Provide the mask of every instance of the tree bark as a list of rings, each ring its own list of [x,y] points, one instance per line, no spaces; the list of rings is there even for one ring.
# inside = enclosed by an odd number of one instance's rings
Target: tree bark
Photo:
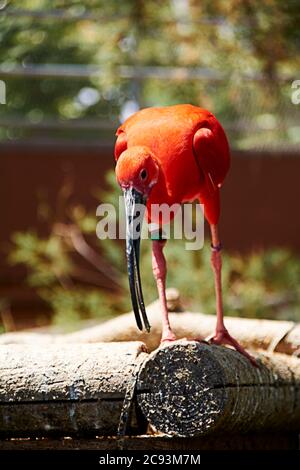
[[[269,431],[300,431],[300,359],[280,354],[270,354],[266,353],[258,355],[259,368],[253,367],[245,357],[230,349],[201,343],[181,341],[152,352],[146,362],[143,363],[138,379],[138,402],[142,412],[155,430],[167,434],[185,437],[225,433],[229,434]]]
[[[139,434],[145,432],[146,421],[155,432],[180,437],[232,435],[253,432],[273,432],[292,433],[300,430],[300,359],[282,354],[256,353],[260,367],[255,369],[244,356],[227,348],[188,341],[179,341],[147,354],[142,343],[74,344],[40,346],[14,345],[0,347],[0,438],[14,437],[81,436],[87,437],[117,435],[126,398],[136,382],[135,394],[130,397],[131,404],[137,403],[127,432]]]
[[[50,451],[67,450],[85,450],[104,451],[108,452],[116,450],[137,450],[146,452],[155,450],[162,451],[178,451],[226,450],[293,450],[299,450],[299,439],[297,433],[271,433],[265,434],[257,434],[237,435],[204,436],[189,438],[183,438],[146,434],[135,436],[126,436],[122,437],[110,436],[102,436],[86,438],[52,438],[14,439],[0,440],[0,450],[18,451],[23,450],[46,450]]]
[[[126,390],[132,380],[135,368],[143,356],[145,349],[142,343],[124,343],[46,346],[0,346],[0,437],[59,435],[63,436],[76,435],[113,435],[117,434],[122,407]]]

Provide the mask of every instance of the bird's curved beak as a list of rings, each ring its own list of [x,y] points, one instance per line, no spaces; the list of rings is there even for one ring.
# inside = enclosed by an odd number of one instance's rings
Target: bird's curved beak
[[[145,308],[141,284],[139,265],[141,231],[146,205],[146,197],[131,186],[130,188],[123,189],[124,194],[126,218],[126,247],[127,265],[132,305],[137,325],[140,330],[143,330],[143,324],[148,333],[150,331],[150,327]]]

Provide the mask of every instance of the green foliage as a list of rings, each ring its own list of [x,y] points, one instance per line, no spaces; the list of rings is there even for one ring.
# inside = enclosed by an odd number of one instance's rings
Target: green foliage
[[[102,294],[100,290],[79,288],[73,289],[68,289],[56,286],[52,289],[39,289],[38,292],[41,297],[51,306],[54,313],[53,320],[53,324],[63,328],[65,330],[72,329],[77,326],[81,319],[96,319],[102,321],[110,318],[117,311],[116,300],[108,294]]]
[[[7,106],[0,106],[0,118],[11,121],[7,129],[0,128],[1,137],[11,139],[39,136],[46,133],[38,126],[52,119],[61,122],[61,127],[55,130],[47,129],[47,136],[82,138],[112,139],[120,110],[127,100],[137,99],[141,106],[163,105],[188,102],[211,109],[220,119],[229,134],[232,145],[244,148],[299,142],[299,109],[291,104],[291,81],[298,78],[299,62],[299,2],[292,0],[265,0],[261,1],[219,0],[181,2],[152,0],[97,1],[23,0],[9,3],[0,13],[0,47],[1,61],[8,70],[16,65],[21,66],[50,64],[83,66],[94,65],[101,68],[101,72],[82,78],[59,78],[51,75],[42,77],[6,77],[7,91]],[[119,65],[142,67],[182,67],[184,70],[167,79],[145,76],[141,80],[120,74]],[[64,125],[83,118],[103,120],[106,125],[77,130],[67,129]],[[87,89],[95,95],[95,101],[88,103],[81,100],[81,93]],[[190,71],[198,67],[208,76],[200,78],[191,76]],[[9,10],[15,11],[28,10],[34,16],[8,14]],[[34,12],[42,13],[35,17]]]
[[[61,238],[51,233],[47,239],[40,238],[37,233],[29,231],[27,232],[17,232],[12,237],[15,247],[8,260],[13,264],[21,263],[27,266],[29,272],[28,277],[28,283],[32,286],[41,286],[48,285],[57,281],[57,277],[64,276],[69,276],[73,268],[73,263],[69,256],[67,251],[64,246]]]
[[[131,309],[124,251],[124,243],[112,240],[98,240],[96,251],[101,254],[103,263],[113,269],[113,274],[117,273],[118,282],[111,291],[98,283],[97,272],[93,266],[83,272],[83,276],[78,276],[83,270],[68,236],[63,236],[57,228],[57,221],[53,220],[49,223],[49,235],[44,239],[34,232],[16,233],[13,238],[13,248],[9,258],[12,264],[24,264],[28,272],[27,281],[52,308],[54,315],[53,320],[55,324],[70,328],[82,318],[92,318],[102,320]],[[274,249],[245,256],[223,253],[223,285],[225,314],[252,317],[300,320],[300,260],[286,249]],[[166,245],[165,253],[168,263],[168,286],[177,287],[181,294],[186,307],[192,310],[213,314],[215,310],[214,282],[210,264],[210,250],[208,240],[201,251],[186,251],[184,245],[184,240],[170,240]],[[143,240],[141,244],[141,273],[143,289],[146,303],[153,301],[157,295],[151,267],[151,240]],[[72,219],[63,227],[77,227],[85,237],[94,232],[97,220],[81,207],[71,207],[66,204],[66,212]],[[110,172],[107,177],[107,190],[96,197],[103,201],[112,203],[117,207],[120,191],[116,184],[114,175]],[[91,240],[97,238],[92,234]]]
[[[56,211],[52,212],[45,201],[41,200],[38,210],[38,214],[48,221],[48,236],[43,237],[33,231],[19,232],[13,234],[12,239],[13,246],[8,259],[11,265],[23,264],[27,269],[27,282],[52,309],[54,324],[66,328],[73,328],[80,319],[98,319],[102,321],[117,313],[123,312],[131,308],[128,300],[124,295],[126,280],[122,251],[116,244],[109,240],[99,243],[97,249],[102,252],[101,258],[103,263],[115,265],[115,272],[119,276],[118,283],[113,289],[109,289],[109,284],[105,278],[106,269],[99,266],[102,276],[94,266],[88,266],[89,261],[81,258],[72,243],[71,232],[80,233],[85,243],[89,236],[92,240],[96,240],[95,231],[97,222],[95,216],[88,214],[83,206],[68,204],[68,199],[73,192],[68,181],[62,185],[58,200]],[[111,192],[117,201],[118,196],[115,188]],[[64,213],[60,214],[63,206]]]
[[[300,260],[287,250],[281,249],[274,249],[242,256],[223,252],[223,268],[222,272],[223,284],[224,309],[226,315],[276,319],[291,319],[299,321],[300,317],[300,289],[299,285],[300,267]],[[207,240],[204,247],[201,251],[185,251],[183,241],[171,240],[166,246],[165,252],[168,263],[168,286],[176,287],[181,293],[186,307],[194,311],[200,311],[211,314],[215,314],[215,300],[213,275],[211,270],[209,241]],[[150,253],[149,241],[147,246],[142,250],[141,271],[144,282],[145,298],[149,301],[155,297],[156,293],[155,285],[151,278]]]

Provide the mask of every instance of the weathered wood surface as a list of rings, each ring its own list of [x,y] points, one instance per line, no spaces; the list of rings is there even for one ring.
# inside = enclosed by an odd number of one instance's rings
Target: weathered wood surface
[[[297,433],[279,433],[257,434],[237,435],[205,436],[190,438],[183,438],[145,434],[137,436],[126,436],[122,437],[110,436],[105,436],[93,438],[45,438],[23,439],[12,439],[0,440],[0,450],[95,450],[99,451],[128,450],[152,451],[157,450],[165,451],[220,450],[299,450],[299,438]]]
[[[142,341],[151,352],[159,346],[161,335],[161,315],[159,305],[157,301],[148,306],[147,310],[151,325],[151,333],[141,332],[137,329],[132,313],[125,314],[97,326],[90,327],[73,333],[65,334],[44,334],[31,332],[11,333],[0,335],[0,344],[30,344],[31,342],[43,344],[48,343],[85,343],[123,341]],[[225,321],[228,328],[233,336],[246,348],[262,349],[296,355],[300,354],[300,324],[289,321],[280,321],[237,318],[228,316]],[[200,338],[204,339],[214,332],[216,321],[216,316],[199,313],[182,312],[178,291],[174,289],[167,289],[169,309],[175,313],[170,313],[170,320],[175,333],[178,338]]]
[[[138,402],[142,411],[154,429],[163,433],[179,436],[196,436],[214,433],[241,433],[254,431],[279,430],[300,431],[300,359],[280,354],[259,354],[259,368],[252,367],[246,358],[231,349],[199,343],[182,341],[153,352],[143,365],[139,375],[138,388]],[[146,389],[147,393],[142,392]]]
[[[0,436],[62,435],[66,436],[75,434],[96,435],[116,435],[126,388],[132,379],[134,369],[144,353],[143,343],[128,343],[98,344],[47,346],[0,346]]]
[[[130,432],[140,433],[145,431],[145,418],[156,432],[181,437],[204,436],[253,432],[295,432],[300,430],[300,359],[282,354],[255,353],[261,366],[256,369],[240,354],[227,348],[186,341],[179,341],[147,354],[142,343],[77,344],[37,346],[15,345],[0,347],[0,437],[65,436],[96,436],[115,435],[118,428],[125,392],[132,383],[134,371],[140,368],[137,379],[136,397],[138,405],[138,413],[133,416]]]

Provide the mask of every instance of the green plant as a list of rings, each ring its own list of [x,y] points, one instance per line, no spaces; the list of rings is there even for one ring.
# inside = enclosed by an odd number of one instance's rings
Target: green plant
[[[114,240],[97,240],[95,233],[97,219],[81,206],[71,206],[66,200],[64,204],[64,214],[61,221],[54,216],[49,219],[49,235],[44,238],[31,231],[13,234],[13,245],[9,259],[12,264],[24,264],[27,269],[27,281],[51,307],[54,313],[53,320],[55,324],[73,327],[81,318],[91,318],[103,320],[119,313],[127,311],[131,308],[127,282],[124,243]],[[242,316],[300,320],[300,260],[286,249],[274,249],[243,256],[223,252],[223,283],[225,310],[226,314]],[[181,293],[185,306],[191,310],[215,313],[215,302],[213,277],[210,265],[210,250],[208,242],[201,251],[185,251],[183,240],[171,240],[167,243],[165,251],[168,262],[168,286],[177,287]],[[141,246],[141,274],[146,304],[156,298],[156,287],[152,276],[151,259],[151,241],[143,240]],[[100,200],[112,203],[116,206],[120,192],[113,176],[111,172],[107,176],[107,191],[101,191]],[[66,199],[72,191],[65,191]],[[97,241],[96,247],[91,245]]]
[[[112,139],[120,111],[129,100],[138,100],[141,107],[188,102],[208,108],[218,116],[230,136],[232,144],[241,148],[287,145],[299,142],[299,122],[296,107],[290,105],[291,83],[299,75],[299,8],[297,0],[255,0],[242,2],[238,0],[173,1],[163,2],[157,0],[137,1],[71,0],[67,2],[59,0],[26,0],[1,2],[0,29],[0,48],[1,62],[7,89],[7,106],[0,106],[0,139],[17,139],[44,135],[47,125],[47,137]],[[89,118],[91,126],[84,125],[79,132],[78,125],[83,118]],[[34,70],[47,65],[41,76]],[[97,68],[98,73],[87,73],[90,66]],[[31,75],[26,68],[34,67]],[[79,69],[84,75],[75,76]],[[19,72],[13,73],[16,66]]]

